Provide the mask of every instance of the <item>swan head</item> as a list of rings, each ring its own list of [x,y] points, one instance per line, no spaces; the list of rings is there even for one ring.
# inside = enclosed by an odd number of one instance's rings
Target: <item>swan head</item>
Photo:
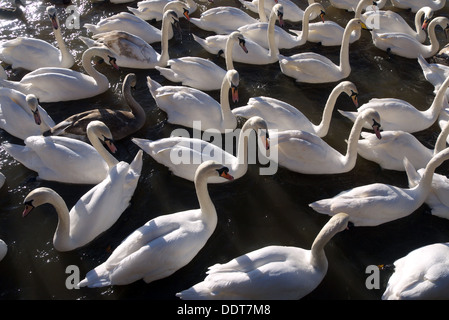
[[[372,31],[372,29],[368,28],[366,24],[359,18],[352,18],[347,24],[346,28],[349,28],[350,30],[354,30],[359,28],[362,29],[370,31]]]
[[[116,153],[117,149],[114,143],[111,131],[110,130],[102,121],[95,120],[90,122],[87,126],[86,131],[89,138],[89,140],[94,136],[98,137],[98,139],[107,146],[112,153]]]
[[[274,14],[276,15],[278,20],[279,20],[279,24],[282,28],[284,26],[283,15],[284,15],[283,12],[284,12],[283,5],[279,3],[276,3],[272,8],[272,14]]]
[[[171,1],[166,4],[163,9],[164,14],[167,10],[172,10],[176,12],[178,16],[183,16],[189,21],[190,19],[188,7],[186,3],[182,1],[177,1]]]
[[[349,221],[350,217],[347,213],[342,212],[336,214],[332,216],[330,220],[327,222],[326,227],[331,227],[328,229],[332,229],[338,232],[348,229],[349,225]]]
[[[173,27],[174,28],[178,30],[181,34],[181,28],[179,23],[179,19],[177,14],[176,11],[172,10],[168,10],[164,13],[163,17],[163,21],[167,21],[171,23]]]
[[[230,69],[232,70],[228,70],[225,77],[226,81],[230,84],[232,99],[233,102],[238,102],[238,93],[239,77],[239,73],[234,69]]]
[[[247,130],[250,129],[255,130],[258,135],[261,139],[267,151],[270,147],[270,141],[267,122],[261,117],[257,116],[253,116],[246,121],[242,128],[242,131],[246,133]]]
[[[37,97],[33,94],[28,94],[26,97],[26,102],[30,109],[33,114],[34,120],[37,125],[40,125],[41,123],[41,118],[39,112],[38,106],[39,106]]]
[[[100,60],[96,63],[99,64],[105,62],[103,61],[108,61],[108,62],[114,69],[118,70],[120,68],[119,67],[116,62],[117,60],[113,55],[111,51],[105,47],[91,47],[84,52],[83,56],[88,53],[86,52],[92,51],[96,53],[94,54],[100,58]]]
[[[57,30],[59,27],[59,22],[57,16],[56,8],[53,6],[48,6],[46,9],[47,14],[52,23],[52,26],[54,30]]]
[[[239,45],[245,53],[248,53],[248,51],[246,47],[246,42],[244,38],[243,34],[240,34],[242,33],[238,31],[234,31],[229,35],[230,39],[235,40],[233,41],[238,41]]]
[[[378,139],[381,139],[381,133],[380,129],[381,125],[381,121],[379,113],[375,110],[371,108],[364,110],[360,115],[362,118],[370,124],[375,134]]]
[[[438,17],[434,19],[433,19],[431,23],[429,24],[429,28],[433,28],[432,25],[438,25],[443,28],[446,39],[448,38],[449,26],[449,19],[446,17]]]
[[[351,98],[357,109],[358,107],[358,91],[354,83],[353,83],[349,81],[344,81],[340,83],[338,87],[341,87],[346,94]]]
[[[124,82],[123,83],[123,87],[126,88],[135,88],[137,82],[137,78],[135,74],[133,73],[129,73],[125,78]]]
[[[23,204],[25,207],[23,212],[22,213],[22,217],[26,217],[33,209],[48,202],[49,198],[53,196],[57,196],[56,192],[53,190],[49,188],[45,187],[40,187],[31,191],[25,198],[23,202]]]
[[[422,30],[425,30],[427,27],[433,16],[433,10],[429,7],[427,6],[420,8],[417,14],[423,14],[424,16],[424,20],[422,24]]]
[[[318,3],[313,3],[309,5],[304,12],[305,15],[309,16],[310,19],[314,19],[312,18],[319,16],[323,23],[325,22],[325,18],[324,20],[325,14],[325,10],[322,4]]]
[[[234,178],[230,173],[229,175],[229,168],[225,166],[224,165],[212,160],[208,160],[208,161],[203,162],[197,169],[195,173],[195,181],[203,177],[207,178],[210,177],[217,176],[217,175],[223,178],[231,181],[235,179]]]

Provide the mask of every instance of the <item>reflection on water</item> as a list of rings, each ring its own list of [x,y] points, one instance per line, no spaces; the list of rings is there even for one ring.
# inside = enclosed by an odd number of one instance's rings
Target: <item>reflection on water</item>
[[[67,290],[65,268],[71,264],[79,267],[81,277],[105,260],[125,237],[153,217],[198,206],[193,184],[170,174],[166,168],[145,154],[142,174],[130,206],[113,227],[86,247],[62,254],[53,249],[52,238],[58,221],[54,209],[48,205],[38,207],[25,219],[21,217],[22,202],[27,193],[37,187],[46,186],[57,190],[70,208],[91,187],[36,180],[36,174],[14,160],[0,147],[1,170],[8,179],[0,198],[0,237],[9,245],[9,252],[0,265],[0,299],[175,299],[175,293],[187,288],[204,278],[208,266],[229,260],[244,253],[270,244],[310,247],[316,235],[329,219],[309,209],[308,204],[316,200],[333,196],[341,191],[364,184],[382,182],[407,187],[405,173],[379,169],[378,165],[359,157],[355,168],[348,173],[335,175],[302,175],[280,168],[273,176],[258,176],[258,165],[251,165],[246,176],[231,183],[208,186],[219,216],[219,223],[212,237],[193,261],[170,277],[149,284],[139,281],[129,285],[91,289]],[[379,299],[385,288],[389,275],[381,273],[381,289],[368,290],[365,285],[367,265],[390,263],[414,249],[430,243],[449,241],[449,221],[425,214],[429,209],[425,205],[408,217],[381,226],[352,229],[339,234],[325,247],[329,263],[328,274],[318,288],[304,299]],[[392,97],[407,100],[421,110],[428,108],[434,99],[433,86],[425,80],[417,61],[389,56],[372,45],[369,33],[364,31],[360,40],[350,46],[351,75],[347,78],[358,87],[360,105],[372,98]],[[122,108],[121,85],[127,73],[135,71],[138,81],[134,96],[147,113],[147,124],[134,136],[155,139],[168,136],[177,127],[166,123],[166,114],[156,107],[146,85],[146,76],[150,75],[161,84],[170,84],[156,70],[112,70],[107,64],[96,67],[110,79],[111,90],[91,99],[42,105],[56,122],[72,114],[93,108]],[[279,65],[253,66],[236,63],[235,68],[240,72],[239,102],[231,107],[243,106],[251,96],[264,95],[277,98],[296,106],[315,123],[319,122],[326,101],[335,84],[300,84],[280,73]],[[45,6],[56,3],[62,25],[67,17],[62,1],[28,1],[24,20],[0,20],[1,31],[0,40],[24,36],[37,37],[56,44],[45,12]],[[204,38],[210,34],[199,29],[182,19],[183,36],[170,40],[170,56],[177,57],[188,55],[207,57],[224,66],[224,59],[211,56],[190,38],[190,32]],[[71,2],[80,8],[82,23],[97,23],[102,18],[127,9],[127,5],[136,7],[136,2],[120,5],[77,0]],[[323,139],[344,154],[352,123],[335,111],[328,135]],[[78,38],[88,33],[83,29],[63,29],[63,35],[77,62],[73,69],[82,71],[80,58],[85,46]],[[307,51],[319,52],[338,62],[340,48],[308,43],[301,48],[282,51],[286,55]],[[139,149],[128,139],[117,142],[119,160],[131,161]],[[329,7],[329,2],[322,0],[327,9],[326,18],[343,24],[353,17],[351,13]],[[424,145],[432,148],[440,129],[436,125],[416,135]],[[237,0],[223,0],[201,6],[194,16],[213,6],[226,5],[241,6]],[[337,100],[336,109],[353,110],[354,106],[349,96],[341,95]],[[4,131],[0,131],[0,142],[22,143]],[[414,16],[411,12],[394,9],[412,25]],[[13,69],[11,80],[19,80],[26,72]],[[442,44],[446,41],[440,29],[436,31]],[[302,9],[306,7],[306,0],[295,0]],[[444,165],[436,171],[444,173],[448,166]],[[447,15],[449,11],[445,8],[437,14]],[[211,92],[212,96],[219,100],[219,92]],[[287,24],[287,28],[300,26]],[[385,9],[392,9],[389,3]]]

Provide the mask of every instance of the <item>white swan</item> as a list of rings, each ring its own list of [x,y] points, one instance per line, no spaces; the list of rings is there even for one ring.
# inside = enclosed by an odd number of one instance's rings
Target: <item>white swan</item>
[[[341,9],[349,11],[356,11],[357,5],[358,5],[360,0],[330,0],[330,5],[338,9]],[[376,5],[378,9],[382,9],[386,4],[387,0],[379,0],[381,1],[376,1]]]
[[[449,86],[449,79],[448,77],[440,87],[431,105],[426,109],[417,108],[406,101],[401,99],[391,98],[375,98],[359,107],[357,112],[337,110],[343,115],[352,121],[356,119],[358,113],[366,109],[374,109],[378,111],[383,120],[383,129],[396,131],[397,130],[413,133],[427,129],[437,121],[439,115],[445,104],[446,91]]]
[[[433,243],[413,250],[403,257],[394,262],[394,271],[388,280],[387,286],[385,291],[382,295],[382,300],[446,300],[449,294],[449,243]]]
[[[358,104],[357,99],[358,92],[356,86],[351,82],[347,81],[343,81],[333,89],[328,98],[322,114],[322,119],[318,125],[313,124],[299,109],[300,107],[293,106],[283,101],[273,98],[264,96],[254,97],[250,98],[247,105],[232,109],[232,113],[237,116],[248,118],[255,116],[260,116],[266,121],[270,130],[275,129],[281,131],[294,129],[307,131],[315,134],[321,138],[327,135],[332,117],[332,113],[336,102],[341,93],[345,93],[350,97],[357,108]]]
[[[2,261],[6,255],[8,251],[8,247],[6,243],[1,239],[0,240],[0,261]]]
[[[95,25],[87,23],[83,26],[94,35],[106,33],[113,31],[120,31],[129,33],[140,38],[149,44],[152,44],[157,42],[161,42],[162,34],[162,30],[155,27],[146,21],[128,12],[121,12],[117,14],[103,19],[99,23]],[[190,19],[186,3],[182,1],[169,1],[163,9],[163,13],[169,10],[175,11],[179,18],[183,16],[188,20]],[[174,33],[172,28],[167,28],[167,37],[169,40],[173,38]]]
[[[7,88],[0,88],[0,128],[6,131],[10,134],[22,140],[30,136],[42,134],[38,123],[35,122],[41,120],[47,123],[48,126],[54,126],[55,123],[45,110],[39,105],[36,97],[33,94],[27,95],[15,90]]]
[[[291,49],[302,45],[307,42],[309,30],[309,21],[310,17],[320,15],[324,23],[324,7],[319,3],[313,3],[306,8],[304,18],[302,22],[302,30],[296,36],[286,31],[283,27],[283,21],[280,16],[280,26],[275,25],[274,29],[276,42],[278,49]],[[269,26],[269,22],[258,22],[246,25],[245,25],[238,28],[237,30],[242,33],[244,37],[253,41],[259,44],[264,48],[269,49],[269,41],[267,34]],[[286,10],[283,8],[283,13]]]
[[[37,188],[30,192],[24,200],[25,208],[22,216],[27,216],[32,209],[46,203],[53,205],[58,215],[58,224],[54,234],[53,241],[54,248],[58,251],[70,251],[82,247],[86,245],[106,231],[117,221],[128,206],[133,195],[140,176],[142,165],[142,156],[143,152],[139,150],[132,162],[129,164],[123,161],[119,162],[109,170],[107,177],[84,194],[69,211],[65,202],[54,190],[44,187]]]
[[[264,5],[265,15],[269,16],[273,6],[278,3],[284,7],[284,14],[283,19],[287,21],[293,22],[293,23],[302,21],[304,17],[304,11],[296,5],[296,3],[290,0],[264,0]],[[259,13],[259,0],[250,0],[252,1],[244,0],[239,0],[242,5],[247,9],[255,13]],[[312,20],[316,18],[318,14],[314,13],[310,18]],[[308,0],[308,6],[316,2],[313,0]]]
[[[270,132],[270,136],[277,140],[277,145],[273,145],[277,150],[276,158],[272,160],[277,162],[280,166],[295,172],[306,174],[335,174],[348,172],[353,169],[356,163],[357,155],[357,140],[363,126],[364,121],[370,123],[378,138],[381,139],[380,129],[380,116],[375,110],[367,109],[360,113],[350,132],[348,140],[347,149],[345,154],[340,153],[321,138],[314,134],[306,131],[296,130],[277,131]]]
[[[309,23],[307,41],[311,42],[318,43],[323,46],[339,46],[341,45],[345,28],[344,28],[335,21],[324,20],[321,22]],[[360,0],[355,10],[354,18],[362,18],[362,11],[366,9],[370,5],[378,5],[371,0]],[[361,35],[361,30],[354,30],[351,34],[349,41],[350,45],[351,44],[358,40]],[[298,35],[302,33],[302,31],[290,29],[289,31]]]
[[[235,43],[239,45],[244,52],[248,52],[243,35],[239,31],[234,31],[229,35],[224,52],[225,56],[226,70],[216,64],[208,59],[200,57],[187,56],[168,60],[167,65],[171,68],[158,66],[154,67],[167,79],[173,82],[181,82],[182,85],[192,87],[203,91],[220,90],[222,83],[227,71],[234,69],[232,57]]]
[[[449,147],[433,156],[425,168],[422,179],[414,188],[403,188],[388,184],[376,183],[360,186],[344,191],[331,198],[319,200],[308,205],[321,214],[333,215],[339,212],[345,212],[350,215],[350,221],[356,226],[375,226],[408,216],[420,207],[425,201],[431,189],[432,178],[435,170],[442,163],[449,158]]]
[[[409,9],[413,12],[417,12],[422,7],[426,6],[430,7],[433,11],[437,11],[445,7],[446,1],[447,0],[391,0],[392,5],[395,7],[403,9]]]
[[[421,7],[415,15],[414,22],[414,28],[412,28],[406,20],[398,13],[390,10],[386,10],[366,11],[362,16],[365,22],[370,21],[376,25],[372,32],[378,33],[391,33],[395,32],[407,34],[417,40],[418,42],[423,43],[427,40],[427,34],[425,31],[433,15],[433,10],[429,7]]]
[[[75,64],[75,59],[68,49],[62,36],[61,32],[61,28],[56,14],[56,10],[54,6],[49,6],[46,10],[48,16],[51,21],[53,30],[59,49],[51,44],[43,40],[29,37],[20,37],[0,43],[0,59],[11,66],[13,68],[22,68],[31,71],[44,67],[53,67],[70,68]]]
[[[236,128],[237,124],[237,120],[230,110],[229,93],[231,89],[232,98],[234,102],[238,100],[238,93],[239,75],[237,71],[233,69],[228,71],[222,81],[222,85],[220,93],[220,103],[216,101],[213,97],[200,90],[194,88],[183,86],[162,86],[148,76],[147,79],[149,90],[158,107],[167,113],[169,123],[176,124],[191,128],[198,122],[201,126],[201,130],[214,129],[224,133],[228,130],[232,130]]]
[[[157,66],[166,66],[169,59],[169,48],[168,30],[172,28],[172,25],[179,27],[179,20],[174,10],[169,10],[165,12],[161,30],[161,53],[157,52],[152,45],[149,44],[141,38],[130,33],[118,30],[97,34],[93,36],[94,40],[83,37],[79,37],[89,48],[101,47],[106,48],[112,52],[112,54],[116,59],[116,63],[119,67],[139,69],[151,69]]]
[[[227,166],[231,175],[236,179],[245,175],[248,169],[248,159],[251,149],[249,149],[248,140],[252,131],[255,131],[257,136],[261,137],[262,142],[265,143],[265,147],[268,151],[269,146],[267,130],[267,124],[261,117],[253,117],[246,121],[239,133],[238,140],[238,147],[236,156],[233,155],[232,150],[223,150],[221,146],[197,138],[183,137],[170,137],[164,138],[154,141],[138,138],[133,138],[132,141],[159,163],[165,165],[175,175],[194,182],[195,173],[201,163],[209,160],[213,160]],[[225,181],[218,177],[210,177],[207,183],[221,183]]]
[[[125,78],[122,85],[122,94],[127,106],[130,110],[125,110],[102,108],[94,109],[75,114],[63,120],[57,124],[51,125],[46,121],[51,129],[43,133],[44,136],[51,135],[59,135],[66,136],[82,140],[87,140],[87,127],[90,122],[94,120],[100,120],[109,128],[115,141],[124,139],[142,128],[146,121],[146,115],[145,111],[139,103],[133,97],[131,91],[135,86],[137,81],[135,73],[128,73]]]
[[[17,90],[25,94],[33,94],[38,98],[40,102],[54,102],[83,99],[92,97],[102,93],[109,89],[109,81],[107,77],[96,70],[91,64],[91,60],[94,56],[98,56],[107,61],[116,68],[115,59],[112,55],[111,51],[105,48],[90,48],[83,53],[82,60],[82,64],[84,69],[88,75],[80,72],[65,68],[41,68],[27,74],[19,81],[13,81],[0,79],[0,87],[5,87]]]
[[[310,250],[297,247],[272,245],[258,249],[235,258],[224,264],[215,264],[208,268],[207,275],[205,279],[191,287],[176,294],[178,298],[189,300],[298,300],[312,292],[322,281],[328,271],[328,262],[324,248],[329,241],[338,233],[346,229],[348,225],[348,214],[340,213],[329,220],[315,238]]]
[[[138,17],[144,20],[148,21],[150,20],[161,21],[163,17],[163,13],[165,5],[175,0],[146,0],[137,2],[137,8],[127,7],[128,10]],[[198,3],[194,0],[185,0],[187,7],[188,11],[190,15],[196,11],[198,7]],[[211,0],[198,0],[198,2],[207,3],[214,2]]]
[[[79,287],[100,287],[112,285],[126,285],[141,279],[147,283],[170,276],[175,272],[189,263],[203,247],[215,230],[218,219],[216,210],[207,189],[207,179],[212,176],[220,176],[228,180],[233,178],[227,173],[228,169],[222,165],[212,161],[206,161],[199,167],[195,176],[195,187],[200,208],[188,210],[160,216],[152,219],[126,237],[123,241],[112,253],[106,261],[87,273],[85,278],[79,283]]]
[[[0,79],[2,79],[7,80],[9,76],[8,75],[3,67],[0,64]]]
[[[269,46],[268,50],[255,42],[248,39],[246,40],[245,44],[248,50],[247,54],[235,49],[236,43],[234,46],[232,58],[234,62],[244,63],[254,65],[262,65],[274,63],[278,61],[279,48],[277,47],[275,37],[275,24],[277,19],[282,19],[283,11],[282,5],[276,4],[272,9],[269,19],[269,26],[267,32]],[[201,45],[205,50],[212,54],[217,55],[223,48],[224,50],[228,35],[219,35],[209,36],[204,39],[192,34],[195,41]]]
[[[433,56],[438,52],[439,46],[439,41],[435,32],[435,27],[438,25],[442,27],[445,31],[449,29],[449,19],[446,17],[435,17],[429,24],[427,29],[429,34],[430,44],[423,44],[410,35],[402,33],[394,32],[377,33],[375,28],[372,31],[372,39],[375,46],[380,49],[385,51],[390,54],[391,53],[405,58],[416,59],[420,54],[425,58]]]
[[[291,56],[278,55],[281,72],[286,75],[293,78],[298,82],[315,83],[323,83],[339,81],[349,76],[351,69],[349,58],[349,41],[352,31],[362,28],[366,28],[365,24],[359,18],[354,18],[347,23],[342,40],[340,52],[340,61],[338,65],[328,58],[319,54],[311,52],[295,54]]]
[[[434,87],[434,93],[436,94],[439,88],[443,83],[445,79],[449,78],[449,66],[437,63],[431,63],[427,62],[425,58],[419,54],[417,59],[419,64],[422,69],[425,79],[431,83]],[[449,91],[446,91],[446,97],[449,98]]]
[[[104,180],[108,173],[109,169],[114,166],[118,162],[106,149],[101,142],[105,143],[112,152],[117,151],[112,141],[112,136],[108,128],[102,123],[98,121],[93,121],[88,125],[87,132],[88,137],[91,144],[75,139],[65,137],[51,136],[45,137],[41,135],[28,137],[24,140],[25,146],[8,143],[3,143],[2,145],[7,153],[26,167],[38,173],[38,177],[43,180],[56,181],[65,183],[88,184],[96,184]],[[42,122],[41,127],[45,124]]]
[[[384,169],[401,171],[405,171],[403,160],[405,156],[415,168],[424,168],[431,159],[433,155],[447,147],[446,143],[449,133],[449,125],[447,125],[440,133],[435,143],[434,150],[423,145],[415,136],[410,133],[402,131],[382,131],[382,140],[378,140],[374,135],[364,132],[361,133],[363,139],[358,140],[358,154],[368,160],[378,163]]]
[[[260,21],[265,22],[267,21],[267,16],[264,9],[264,0],[259,0],[259,7],[258,11],[259,15],[259,20],[253,17],[244,11],[236,7],[230,6],[221,6],[212,8],[202,12],[199,18],[191,17],[190,22],[201,29],[223,35],[228,35],[242,26]]]
[[[434,173],[432,178],[431,189],[425,201],[430,209],[432,215],[445,219],[449,219],[449,179],[443,174]],[[422,178],[424,172],[424,168],[417,169],[412,165],[410,161],[404,161],[404,165],[407,176],[408,182],[409,187],[412,188],[416,186]]]

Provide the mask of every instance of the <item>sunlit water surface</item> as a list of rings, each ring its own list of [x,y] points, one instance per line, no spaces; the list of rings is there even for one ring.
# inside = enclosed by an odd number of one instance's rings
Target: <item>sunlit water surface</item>
[[[177,299],[174,294],[204,279],[207,267],[267,245],[282,245],[309,248],[317,234],[329,218],[312,210],[307,204],[319,199],[331,197],[344,190],[369,183],[380,182],[407,187],[406,173],[379,169],[379,165],[358,157],[355,168],[348,173],[332,175],[302,175],[280,168],[274,175],[260,176],[258,164],[251,165],[246,176],[231,183],[210,186],[209,191],[218,212],[218,226],[206,245],[189,264],[169,277],[149,284],[139,281],[129,285],[94,289],[86,288],[69,290],[66,286],[66,266],[73,265],[79,268],[81,277],[108,258],[111,252],[131,232],[154,217],[198,206],[193,183],[171,175],[167,169],[145,154],[141,177],[130,206],[113,227],[84,248],[61,254],[53,248],[52,239],[57,223],[57,216],[52,206],[46,205],[36,208],[27,218],[22,218],[23,198],[33,189],[43,186],[53,188],[64,198],[69,208],[91,187],[36,180],[36,173],[25,168],[0,148],[1,170],[8,180],[0,193],[0,236],[8,245],[8,254],[0,264],[0,299]],[[365,286],[367,266],[390,263],[414,249],[427,244],[449,240],[449,221],[428,214],[428,207],[424,205],[408,217],[376,227],[353,228],[336,235],[325,248],[330,268],[322,283],[304,299],[371,299],[380,299],[389,277],[388,273],[380,273],[380,288],[370,290]],[[392,97],[407,100],[421,110],[427,109],[434,99],[433,86],[425,80],[417,61],[389,55],[373,46],[369,32],[363,32],[360,40],[350,46],[351,75],[347,78],[358,87],[360,105],[372,98]],[[155,70],[133,70],[122,68],[117,71],[104,64],[97,67],[111,82],[111,89],[95,98],[61,103],[41,104],[56,122],[81,111],[100,107],[123,108],[121,85],[127,73],[136,72],[138,80],[134,96],[145,109],[147,116],[146,126],[133,136],[156,139],[168,136],[177,127],[166,123],[166,114],[156,107],[146,85],[146,76],[150,75],[163,84],[171,84]],[[281,73],[277,63],[267,66],[253,66],[236,63],[235,68],[240,72],[239,101],[231,107],[244,106],[250,97],[264,95],[281,99],[296,106],[315,123],[319,122],[326,99],[336,84],[299,84]],[[0,19],[1,40],[24,36],[36,37],[56,43],[44,10],[47,6],[55,3],[62,25],[68,15],[61,1],[28,1],[24,19]],[[63,35],[70,50],[76,56],[77,64],[73,69],[82,70],[80,59],[85,46],[78,38],[81,34],[89,37],[83,23],[96,23],[103,18],[136,6],[136,2],[120,5],[76,0],[71,2],[79,7],[81,14],[81,29],[63,29]],[[183,36],[170,40],[170,57],[190,55],[208,57],[224,67],[224,59],[214,57],[202,49],[188,34],[193,33],[203,38],[212,34],[199,29],[182,19]],[[352,123],[338,113],[336,109],[355,110],[350,98],[343,94],[338,99],[326,141],[344,154]],[[340,47],[322,47],[308,42],[303,48],[281,51],[288,55],[303,51],[319,52],[338,62]],[[138,149],[129,139],[117,142],[119,160],[131,161]],[[344,25],[354,14],[329,7],[328,1],[322,1],[326,9],[326,18]],[[432,148],[440,130],[437,124],[416,135],[424,145]],[[242,6],[237,0],[215,0],[214,4],[203,5],[191,16],[198,17],[201,11],[220,5]],[[18,139],[0,130],[0,142],[23,143]],[[414,17],[413,13],[393,8],[389,3],[386,8],[400,12],[411,25]],[[26,73],[15,69],[10,78],[18,81]],[[446,40],[440,28],[436,31],[442,45]],[[294,0],[302,9],[306,7],[306,0]],[[449,11],[446,7],[437,14],[446,16]],[[444,164],[436,172],[445,173],[447,168]],[[209,93],[219,100],[219,91]],[[299,30],[300,25],[286,24]]]

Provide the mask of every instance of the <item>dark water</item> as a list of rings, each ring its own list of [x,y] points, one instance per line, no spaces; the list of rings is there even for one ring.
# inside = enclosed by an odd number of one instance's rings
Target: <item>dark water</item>
[[[145,154],[142,174],[130,206],[113,227],[87,246],[70,252],[60,253],[53,248],[52,239],[57,222],[56,212],[48,204],[37,208],[26,219],[22,218],[22,201],[28,192],[40,186],[51,187],[63,197],[69,208],[91,187],[36,180],[36,174],[13,159],[0,148],[1,169],[7,179],[0,196],[0,236],[8,245],[8,254],[0,264],[0,299],[128,299],[173,300],[176,293],[202,280],[208,267],[261,247],[274,244],[308,248],[329,218],[313,211],[308,204],[316,200],[333,196],[339,192],[359,185],[380,182],[407,187],[406,173],[379,169],[378,165],[359,157],[353,170],[345,174],[329,175],[302,175],[280,168],[273,176],[259,176],[257,165],[251,165],[246,176],[229,184],[209,186],[209,191],[218,212],[219,223],[213,235],[193,261],[170,277],[149,284],[139,281],[129,285],[98,288],[66,289],[66,267],[73,264],[79,268],[81,279],[90,270],[106,260],[112,250],[131,232],[155,216],[198,207],[193,183],[171,175],[166,168]],[[449,221],[426,214],[429,208],[425,205],[408,217],[376,227],[359,227],[337,234],[325,247],[330,267],[324,281],[304,300],[380,300],[389,275],[381,273],[380,288],[369,290],[365,285],[367,265],[389,263],[422,245],[449,240]],[[388,56],[373,46],[369,33],[363,33],[361,39],[350,46],[351,75],[346,79],[355,83],[359,91],[360,106],[371,98],[393,97],[407,100],[421,110],[427,109],[434,97],[432,85],[425,80],[417,61]],[[147,116],[146,125],[134,136],[155,139],[167,136],[177,127],[166,123],[166,114],[158,109],[147,89],[146,76],[150,75],[163,84],[170,84],[157,71],[121,69],[117,71],[104,64],[98,68],[111,82],[110,90],[94,98],[63,103],[41,104],[56,122],[81,111],[99,107],[122,108],[121,83],[128,72],[136,72],[138,80],[135,96],[145,109]],[[267,66],[252,66],[235,63],[235,67],[240,73],[240,101],[232,107],[244,105],[251,96],[266,95],[286,101],[296,106],[315,123],[319,122],[326,99],[336,84],[298,84],[280,72],[278,63]],[[24,20],[0,20],[1,39],[11,39],[21,35],[32,36],[55,42],[45,11],[46,5],[55,4],[62,24],[67,16],[62,1],[28,1]],[[204,37],[211,35],[182,20],[183,36],[170,40],[170,57],[194,55],[215,59],[189,38],[189,32]],[[71,2],[81,9],[81,23],[97,23],[102,18],[127,9],[125,5],[136,6],[136,2],[120,5],[77,0]],[[352,123],[335,111],[326,141],[344,154]],[[78,61],[75,69],[82,70],[80,58],[85,46],[77,37],[88,33],[82,29],[63,29],[63,35],[69,48]],[[299,49],[282,51],[288,55],[301,51],[316,51],[338,61],[340,47],[322,47],[309,43]],[[138,149],[129,139],[117,142],[119,160],[131,161]],[[344,25],[354,14],[329,7],[328,1],[321,1],[327,9],[326,18]],[[429,129],[415,134],[423,144],[432,148],[440,129],[435,125]],[[215,0],[214,4],[203,5],[192,16],[196,17],[207,8],[220,5],[241,6],[237,0]],[[336,109],[354,110],[350,97],[342,95],[337,100]],[[0,130],[0,142],[22,143],[7,133]],[[413,13],[394,9],[412,24]],[[11,79],[18,80],[26,73],[17,69]],[[442,43],[446,42],[441,30],[436,31]],[[307,1],[295,0],[304,10]],[[437,14],[446,16],[449,12],[446,7]],[[446,173],[444,164],[437,172]],[[224,67],[224,58],[216,61]],[[214,97],[219,98],[219,92],[211,92]],[[385,9],[392,9],[389,3]]]

